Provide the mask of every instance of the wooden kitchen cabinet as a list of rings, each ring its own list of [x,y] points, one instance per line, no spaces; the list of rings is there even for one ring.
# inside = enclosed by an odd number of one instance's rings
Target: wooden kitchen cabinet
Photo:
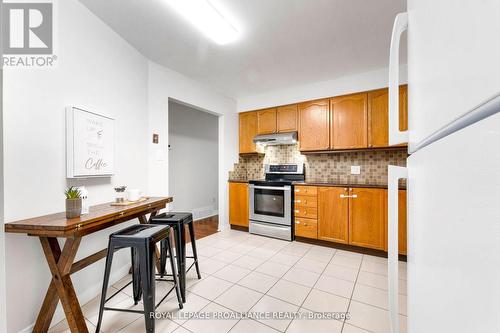
[[[316,239],[318,238],[318,231],[317,220],[313,219],[295,217],[295,235],[300,237]]]
[[[239,154],[255,153],[257,152],[255,143],[253,142],[253,138],[257,135],[258,123],[257,112],[247,112],[239,114]]]
[[[277,109],[275,108],[272,108],[268,109],[257,111],[258,124],[258,128],[257,133],[260,134],[267,134],[276,133],[277,129]]]
[[[382,250],[385,250],[385,235],[387,216],[387,190],[383,189],[367,188],[351,188],[349,192],[349,244],[364,247]]]
[[[286,132],[298,131],[298,105],[294,104],[294,105],[283,106],[277,108],[277,132],[281,133]]]
[[[232,225],[247,227],[249,226],[249,206],[248,187],[248,183],[243,183],[229,182],[229,223]]]
[[[389,130],[388,99],[388,88],[372,91],[368,93],[368,144],[369,148],[389,147],[389,142],[388,138]],[[407,130],[408,126],[407,87],[405,84],[404,86],[400,86],[399,95],[399,129],[402,131]]]
[[[344,197],[348,195],[348,188],[326,187],[320,187],[318,190],[318,239],[341,243],[347,244],[349,240],[348,234],[349,218],[349,199]]]
[[[367,93],[360,93],[332,98],[330,101],[331,124],[330,125],[330,148],[335,149],[350,149],[367,148],[368,144],[368,120]]]
[[[299,150],[304,151],[310,151],[325,150],[329,149],[330,143],[329,144],[330,131],[329,118],[330,120],[329,111],[329,99],[323,99],[299,104],[298,108],[299,114]]]

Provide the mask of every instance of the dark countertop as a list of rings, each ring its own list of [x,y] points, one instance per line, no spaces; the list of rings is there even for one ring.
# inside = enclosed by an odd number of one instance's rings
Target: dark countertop
[[[336,187],[340,187],[363,188],[376,188],[387,189],[389,185],[385,184],[360,184],[352,183],[348,184],[344,183],[340,183],[333,181],[324,181],[320,180],[318,181],[312,180],[308,180],[303,182],[295,182],[292,184],[303,186],[313,186]],[[228,182],[241,183],[248,183],[248,180],[242,179],[232,179]],[[400,184],[398,189],[406,190],[406,186]]]

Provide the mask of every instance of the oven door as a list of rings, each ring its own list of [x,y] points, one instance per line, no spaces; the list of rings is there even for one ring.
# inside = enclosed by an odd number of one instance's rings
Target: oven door
[[[290,226],[291,224],[291,186],[263,186],[250,184],[249,210],[250,220],[266,222]]]

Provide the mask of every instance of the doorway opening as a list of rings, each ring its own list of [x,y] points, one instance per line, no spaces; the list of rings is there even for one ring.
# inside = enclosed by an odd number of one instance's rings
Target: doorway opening
[[[168,112],[168,162],[169,194],[175,199],[170,205],[171,211],[184,212],[191,212],[196,223],[195,228],[197,239],[218,231],[219,186],[219,116],[209,112],[173,99],[169,99]]]

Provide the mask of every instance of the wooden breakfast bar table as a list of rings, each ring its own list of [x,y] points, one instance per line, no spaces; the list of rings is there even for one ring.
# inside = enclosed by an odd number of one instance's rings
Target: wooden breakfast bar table
[[[78,261],[74,261],[78,248],[83,237],[121,223],[137,218],[143,224],[147,223],[146,214],[154,216],[169,203],[173,201],[172,197],[150,198],[144,201],[125,206],[113,206],[109,203],[94,206],[90,207],[90,213],[74,219],[66,219],[65,213],[58,213],[9,223],[5,223],[5,232],[16,233],[22,233],[39,238],[50,270],[52,274],[52,278],[32,332],[47,332],[49,328],[59,300],[61,301],[70,330],[74,333],[88,333],[83,314],[70,277],[73,274],[105,257],[107,249],[102,250]],[[67,238],[61,251],[57,238]],[[159,255],[157,250],[157,267]]]

